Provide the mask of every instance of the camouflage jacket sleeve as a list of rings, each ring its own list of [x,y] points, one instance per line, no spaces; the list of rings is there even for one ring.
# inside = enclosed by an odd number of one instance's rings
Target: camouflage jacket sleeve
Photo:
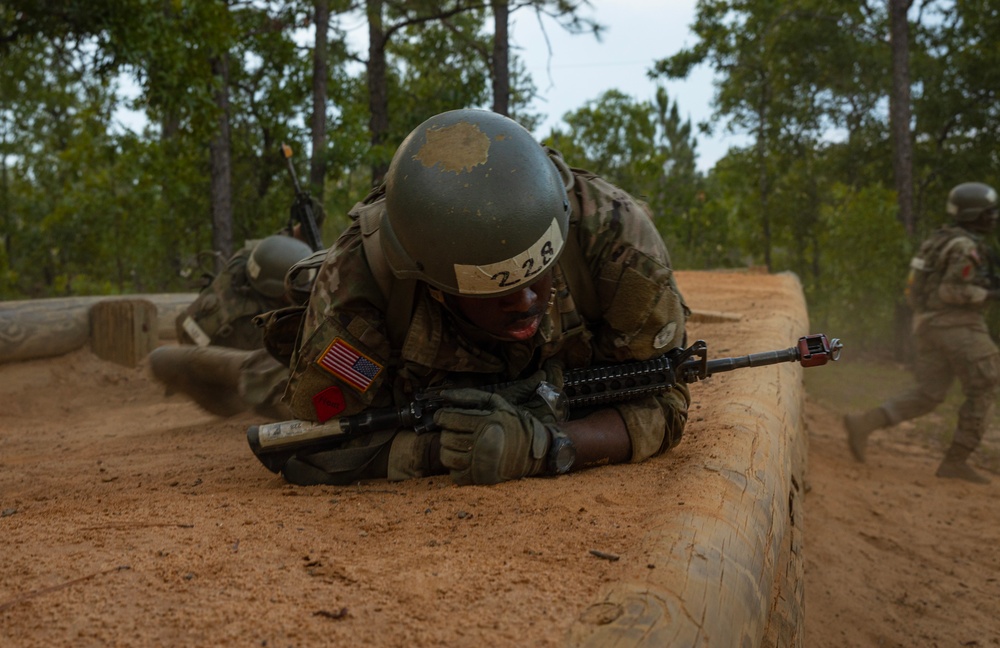
[[[593,324],[594,359],[599,362],[620,362],[657,357],[685,343],[685,323],[689,312],[676,283],[666,245],[655,227],[650,210],[645,203],[590,173],[574,169],[575,183],[573,195],[575,217],[579,219],[579,235],[583,254],[592,276],[602,319]],[[664,451],[679,442],[690,401],[688,387],[683,385],[662,395],[619,404],[616,408],[624,419],[632,442],[632,461],[639,461]]]
[[[317,275],[305,314],[296,349],[291,361],[289,381],[283,399],[298,419],[325,421],[334,416],[355,414],[370,407],[384,407],[392,403],[391,389],[387,384],[387,364],[390,354],[390,344],[386,335],[384,322],[385,300],[365,258],[360,228],[355,221],[330,249]]]
[[[977,309],[981,308],[988,294],[983,267],[985,262],[984,253],[973,239],[964,236],[956,239],[954,243],[949,245],[944,263],[944,270],[937,292],[940,299],[946,306],[972,308]]]

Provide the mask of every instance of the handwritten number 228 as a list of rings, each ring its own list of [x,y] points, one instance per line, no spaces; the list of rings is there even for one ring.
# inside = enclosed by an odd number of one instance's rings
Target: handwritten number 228
[[[529,257],[522,263],[521,268],[525,271],[522,277],[512,279],[510,271],[501,271],[491,276],[491,280],[498,281],[498,287],[507,287],[515,285],[523,280],[527,279],[538,273],[549,264],[555,253],[551,241],[546,241],[541,248],[541,262],[536,268],[536,261],[534,257]]]

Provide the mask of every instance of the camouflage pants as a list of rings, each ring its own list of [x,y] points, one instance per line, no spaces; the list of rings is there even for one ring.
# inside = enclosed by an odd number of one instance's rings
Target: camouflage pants
[[[960,408],[953,444],[974,451],[982,439],[1000,387],[1000,352],[984,326],[978,327],[951,328],[927,326],[916,335],[917,359],[913,371],[917,385],[905,392],[886,401],[882,406],[893,425],[931,412],[943,402],[956,377],[961,385],[965,399]]]

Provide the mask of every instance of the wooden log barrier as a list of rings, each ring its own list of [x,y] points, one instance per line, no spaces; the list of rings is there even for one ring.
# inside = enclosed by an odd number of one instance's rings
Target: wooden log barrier
[[[80,348],[91,340],[91,323],[90,310],[96,303],[113,300],[142,298],[156,306],[156,324],[157,338],[170,340],[176,336],[174,319],[196,298],[197,293],[165,293],[144,295],[94,296],[43,299],[0,302],[0,363],[27,360],[61,355]]]
[[[725,373],[725,391],[712,398],[706,385],[692,385],[700,416],[711,428],[699,440],[699,448],[678,465],[676,482],[683,507],[667,503],[646,529],[639,556],[630,558],[624,579],[606,586],[570,627],[566,645],[596,647],[652,646],[716,647],[801,646],[803,641],[804,601],[802,538],[806,446],[802,369],[797,363]],[[753,328],[753,338],[770,349],[786,348],[807,331],[808,319],[800,284],[794,275],[761,276],[760,299],[771,299],[770,313],[728,323],[724,318],[713,324],[720,333],[717,342],[726,341],[726,328],[743,332]],[[792,303],[784,304],[774,295],[792,294]],[[723,294],[717,283],[706,293]],[[753,293],[738,298],[757,301]],[[683,291],[687,291],[681,274],[678,280]]]
[[[97,357],[128,367],[135,367],[158,345],[159,333],[157,326],[157,308],[152,302],[145,299],[116,299],[100,301],[90,308],[90,348]]]

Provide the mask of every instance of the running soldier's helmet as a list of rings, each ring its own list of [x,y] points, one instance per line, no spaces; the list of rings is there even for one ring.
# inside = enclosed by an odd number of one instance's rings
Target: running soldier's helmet
[[[570,180],[563,177],[543,148],[521,125],[499,114],[488,111],[465,109],[442,113],[425,121],[407,136],[394,155],[386,177],[386,209],[381,222],[383,251],[395,277],[419,279],[445,292],[456,295],[496,297],[518,291],[548,270],[562,253],[568,230],[569,210],[566,187]]]
[[[313,251],[307,244],[295,238],[282,235],[274,235],[261,240],[252,251],[247,261],[246,268],[247,279],[254,290],[268,298],[276,299],[285,296],[285,276],[292,265],[310,255]]]
[[[949,194],[947,202],[947,212],[957,223],[969,223],[977,220],[986,213],[997,208],[997,192],[991,186],[977,182],[968,182],[960,184],[953,188]]]

